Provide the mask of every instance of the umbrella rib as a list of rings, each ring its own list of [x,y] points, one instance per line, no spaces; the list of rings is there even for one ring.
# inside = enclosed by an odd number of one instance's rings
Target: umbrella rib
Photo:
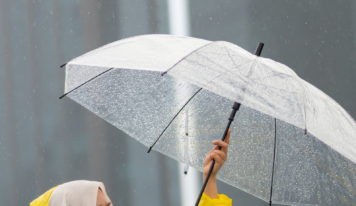
[[[230,53],[226,47],[225,45],[224,47],[228,55],[235,66],[235,68],[239,68],[238,67],[233,59],[230,54]]]
[[[112,70],[113,69],[115,68],[111,68],[103,72],[92,78],[80,85],[68,92],[64,94],[60,97],[58,98],[61,99],[73,91],[77,89],[87,83],[104,74],[105,73],[106,73]]]
[[[284,75],[288,77],[292,77],[293,79],[293,76],[287,74],[281,73],[277,74],[268,76],[266,76],[259,78],[251,78],[251,80],[259,80],[263,78],[264,79],[275,77],[279,77]]]
[[[270,206],[271,206],[272,202],[272,197],[273,185],[274,169],[275,160],[276,144],[276,125],[277,127],[276,122],[276,118],[274,118],[275,126],[275,137],[274,146],[273,161],[272,171],[271,186],[270,201]]]
[[[213,62],[211,62],[222,68],[223,69],[225,69],[225,72],[221,72],[221,73],[214,77],[206,83],[208,84],[215,80],[217,78],[221,76],[222,75],[227,74],[228,71],[223,67],[222,66],[217,64]],[[195,63],[199,65],[203,66],[205,65],[201,64],[200,64],[188,59],[185,60],[192,63]],[[205,66],[207,69],[211,69],[212,71],[216,71],[215,70],[207,66]],[[247,81],[242,78],[239,78],[243,81],[245,82]],[[201,57],[204,58],[208,60],[208,59],[203,56]],[[200,55],[198,52],[197,55]]]
[[[148,151],[147,153],[149,153],[161,137],[167,129],[175,119],[185,107],[202,89],[201,87],[185,104],[183,106],[176,114],[169,123],[159,136],[151,146]]]

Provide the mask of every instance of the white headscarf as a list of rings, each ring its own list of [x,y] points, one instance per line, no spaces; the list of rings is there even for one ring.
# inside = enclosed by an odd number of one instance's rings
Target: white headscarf
[[[104,184],[101,182],[82,180],[78,180],[76,181],[68,182],[61,185],[56,188],[53,192],[49,200],[49,206],[96,206],[97,196],[98,191],[99,187],[100,187],[106,197],[110,200],[106,192]]]

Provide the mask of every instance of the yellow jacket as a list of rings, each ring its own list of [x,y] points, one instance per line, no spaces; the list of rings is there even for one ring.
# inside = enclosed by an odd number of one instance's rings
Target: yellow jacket
[[[57,188],[59,185],[49,190],[30,203],[30,206],[48,206],[49,198],[50,200],[51,195],[55,188]]]
[[[232,199],[229,198],[225,195],[224,194],[218,195],[218,199],[212,199],[207,195],[204,192],[200,201],[199,206],[232,206]]]
[[[207,195],[203,193],[202,197],[200,201],[199,206],[232,206],[232,199],[229,198],[225,195],[224,194],[218,195],[218,199],[212,199]],[[52,193],[53,193],[54,189],[58,187],[59,185],[49,190],[39,197],[31,202],[30,205],[31,206],[48,206],[48,203]]]

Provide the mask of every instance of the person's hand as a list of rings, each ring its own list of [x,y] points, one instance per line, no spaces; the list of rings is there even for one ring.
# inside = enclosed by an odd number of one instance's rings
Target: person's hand
[[[204,193],[213,199],[217,199],[218,197],[218,192],[216,184],[216,175],[217,173],[225,162],[227,158],[228,146],[231,130],[229,130],[224,141],[218,140],[212,142],[215,146],[207,155],[204,162],[203,179],[204,182],[208,173],[213,159],[215,160],[215,164],[212,172],[208,182],[204,191]],[[222,150],[217,150],[220,145],[221,149]]]
[[[224,141],[218,140],[213,141],[213,143],[215,146],[207,155],[204,162],[204,168],[203,173],[205,177],[207,175],[211,165],[213,159],[215,160],[215,164],[213,170],[211,174],[211,177],[216,177],[217,172],[218,172],[226,160],[227,158],[228,147],[230,136],[231,130],[229,130]],[[218,150],[219,145],[221,148],[221,150]]]

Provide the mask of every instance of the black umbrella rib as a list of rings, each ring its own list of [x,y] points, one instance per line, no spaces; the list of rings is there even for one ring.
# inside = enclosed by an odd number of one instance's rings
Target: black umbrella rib
[[[272,198],[273,184],[274,170],[275,160],[276,144],[276,126],[277,128],[276,122],[276,118],[274,118],[275,126],[275,137],[274,146],[273,161],[272,171],[271,186],[270,201],[270,206],[272,205]]]
[[[58,98],[61,99],[67,95],[80,87],[89,82],[102,75],[105,73],[106,73],[112,70],[113,69],[115,68],[111,68],[103,72],[92,78],[80,85],[68,92],[64,94],[60,97]]]
[[[155,141],[149,149],[147,153],[151,153],[150,152],[154,146],[158,141],[167,129],[175,119],[185,107],[202,89],[201,87],[185,104],[183,106],[176,114],[166,127]]]

